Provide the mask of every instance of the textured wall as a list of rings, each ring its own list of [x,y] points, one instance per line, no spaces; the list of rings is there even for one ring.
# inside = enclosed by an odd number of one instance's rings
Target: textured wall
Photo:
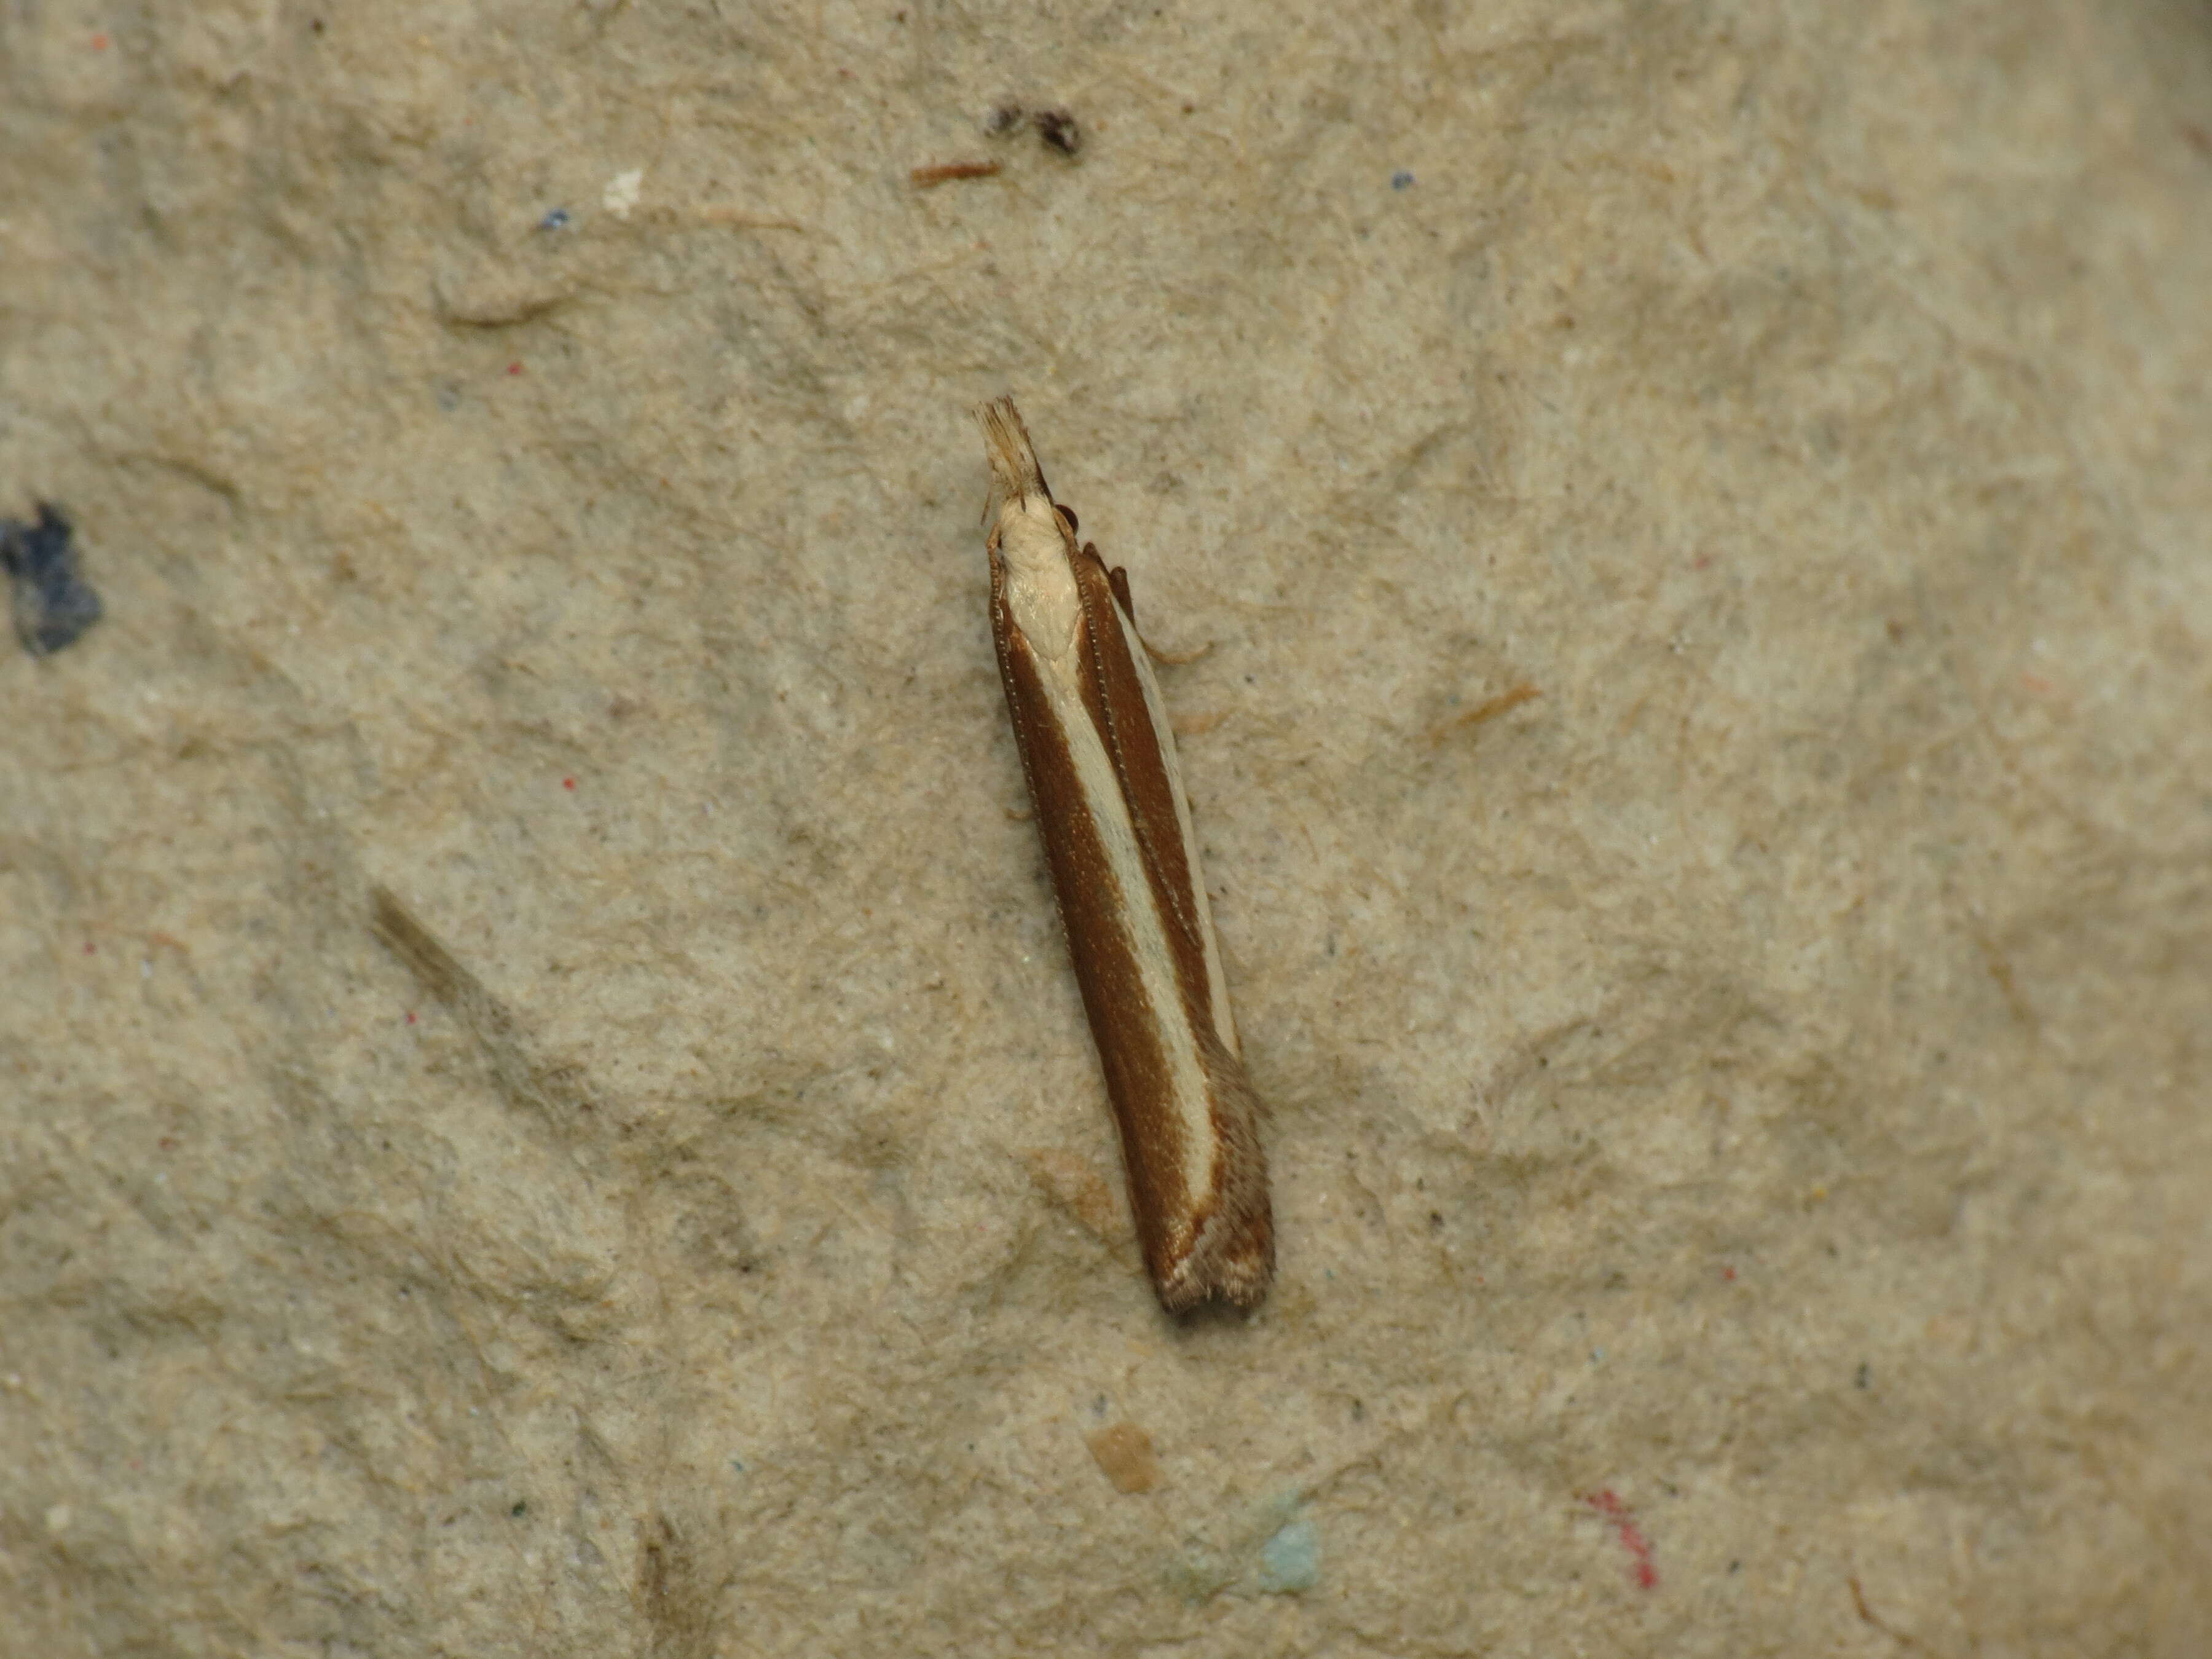
[[[2212,1649],[2209,983],[2212,983],[2212,17],[2201,4],[1153,5],[145,4],[0,0],[0,514],[66,507],[106,619],[53,657],[0,650],[0,1648],[4,1655],[1318,1655],[1944,1653],[2192,1656]],[[1282,1280],[1258,1317],[1171,1325],[1152,1304],[1002,709],[981,607],[983,462],[965,407],[1003,389],[1020,398],[1057,490],[1131,579],[1164,669],[1255,1080],[1270,1103]],[[1073,112],[1079,156],[981,124],[1003,97]],[[917,189],[912,167],[995,158],[1000,174]]]

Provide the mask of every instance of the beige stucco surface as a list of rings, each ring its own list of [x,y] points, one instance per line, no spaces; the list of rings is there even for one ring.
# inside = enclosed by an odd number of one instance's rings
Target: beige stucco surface
[[[2192,3],[1349,5],[80,4],[0,8],[0,513],[62,502],[109,614],[70,651],[0,666],[0,1655],[2154,1655],[2212,1651],[2212,15]],[[1131,581],[1164,670],[1274,1169],[1281,1278],[1260,1315],[1174,1325],[1152,1304],[1001,705],[982,608],[982,457],[965,409],[1002,390],[1020,398],[1056,489]],[[1073,111],[1080,155],[981,129],[1001,98]],[[917,189],[913,167],[996,159],[999,175]],[[382,887],[435,944],[376,927]]]

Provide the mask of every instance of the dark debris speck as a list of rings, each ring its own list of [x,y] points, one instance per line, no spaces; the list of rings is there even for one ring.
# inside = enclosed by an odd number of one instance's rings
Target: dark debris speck
[[[982,124],[984,133],[994,138],[1004,138],[1025,125],[1034,127],[1045,147],[1071,159],[1078,155],[1083,145],[1082,128],[1073,112],[1064,108],[1030,109],[1018,100],[1002,99],[986,112]]]
[[[1079,153],[1082,145],[1081,131],[1073,115],[1064,109],[1038,111],[1033,118],[1037,132],[1047,147],[1071,158]]]
[[[25,649],[36,657],[65,649],[102,617],[102,605],[95,591],[82,579],[71,538],[72,525],[58,509],[43,501],[37,505],[35,524],[0,518],[0,562],[10,581],[14,626]]]

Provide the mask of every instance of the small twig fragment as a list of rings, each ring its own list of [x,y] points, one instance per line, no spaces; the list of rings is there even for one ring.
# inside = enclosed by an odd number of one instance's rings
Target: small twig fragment
[[[779,229],[805,233],[810,228],[795,221],[753,215],[732,204],[709,204],[696,210],[694,216],[698,222],[718,227],[746,229]]]
[[[910,173],[910,180],[916,188],[927,189],[948,181],[992,177],[1001,172],[1001,163],[996,161],[950,162],[914,167]]]
[[[1531,684],[1522,683],[1486,700],[1473,708],[1433,727],[1428,735],[1430,743],[1437,743],[1456,730],[1486,722],[1540,696],[1540,690]]]
[[[1890,1625],[1871,1610],[1858,1577],[1855,1574],[1848,1577],[1846,1581],[1858,1615],[1863,1621],[1887,1636],[1904,1648],[1917,1651],[1923,1646],[1917,1639]]]
[[[425,993],[447,1008],[471,1035],[501,1092],[512,1102],[562,1119],[566,1113],[592,1110],[594,1103],[573,1068],[544,1065],[536,1055],[532,1040],[512,1012],[430,932],[391,890],[379,884],[370,890],[372,933],[403,963]]]
[[[389,890],[379,884],[371,889],[371,928],[375,936],[402,961],[428,994],[455,1013],[475,1036],[490,1047],[513,1045],[520,1036],[512,1014]]]

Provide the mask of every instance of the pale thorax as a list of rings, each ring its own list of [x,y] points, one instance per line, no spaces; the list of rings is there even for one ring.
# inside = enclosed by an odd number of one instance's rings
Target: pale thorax
[[[1009,497],[1000,505],[998,519],[999,552],[1006,568],[1006,602],[1011,619],[1044,665],[1063,678],[1072,672],[1082,607],[1071,562],[1073,549],[1060,520],[1042,497]]]

